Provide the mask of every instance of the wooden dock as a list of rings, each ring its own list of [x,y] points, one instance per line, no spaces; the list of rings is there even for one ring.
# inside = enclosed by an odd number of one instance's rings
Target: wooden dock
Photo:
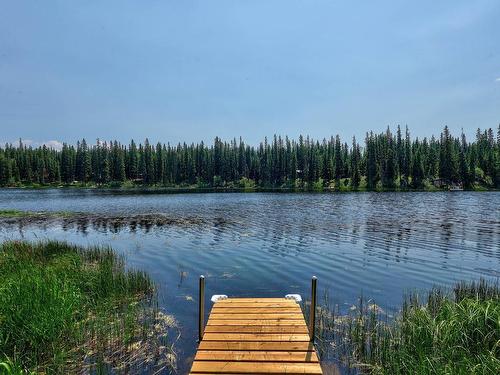
[[[294,300],[283,298],[229,298],[215,302],[211,312],[195,357],[191,370],[191,374],[323,374],[299,304]]]

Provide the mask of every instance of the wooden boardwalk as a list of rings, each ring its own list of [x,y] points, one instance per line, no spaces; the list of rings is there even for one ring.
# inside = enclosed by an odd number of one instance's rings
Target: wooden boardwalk
[[[191,369],[191,374],[323,374],[308,331],[300,306],[293,300],[282,298],[231,298],[215,302],[213,307]]]

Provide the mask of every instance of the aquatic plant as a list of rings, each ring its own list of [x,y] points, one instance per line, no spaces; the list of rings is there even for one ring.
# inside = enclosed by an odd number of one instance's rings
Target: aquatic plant
[[[357,305],[351,308],[350,313],[343,315],[339,314],[338,306],[332,307],[328,302],[318,309],[318,322],[316,335],[323,361],[334,358],[356,372],[377,374],[500,374],[500,285],[482,281],[469,283],[463,282],[458,284],[451,290],[444,288],[434,288],[424,293],[410,293],[404,299],[402,307],[394,318],[385,312],[372,301],[360,298]]]
[[[0,218],[35,218],[43,220],[50,218],[68,218],[73,216],[77,214],[76,212],[64,211],[46,211],[40,212],[24,211],[13,209],[0,209]]]
[[[12,217],[16,217],[21,216],[25,214],[23,211],[12,209],[0,209],[0,217],[5,217],[7,218]]]
[[[60,242],[51,241],[42,243],[6,242],[0,246],[0,267],[2,271],[0,290],[0,373],[17,373],[23,371],[58,373],[77,373],[87,370],[100,372],[112,370],[128,372],[135,369],[155,370],[175,366],[175,358],[167,341],[167,333],[176,323],[158,309],[156,289],[152,281],[144,272],[125,269],[124,260],[109,248],[95,247],[83,248]]]

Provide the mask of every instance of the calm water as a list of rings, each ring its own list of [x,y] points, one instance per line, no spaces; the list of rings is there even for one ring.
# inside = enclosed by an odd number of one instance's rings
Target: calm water
[[[282,296],[289,293],[309,294],[310,276],[318,275],[320,291],[326,290],[341,308],[347,310],[362,292],[388,310],[398,305],[405,290],[430,288],[433,284],[449,285],[458,280],[476,279],[480,277],[495,278],[500,276],[500,192],[307,194],[260,193],[202,194],[122,194],[81,190],[46,190],[40,191],[0,190],[0,209],[15,209],[35,211],[75,211],[92,214],[92,218],[31,223],[0,222],[0,239],[58,239],[83,244],[107,244],[125,254],[129,265],[147,270],[161,287],[161,303],[166,311],[175,315],[181,326],[182,335],[176,346],[181,358],[180,373],[187,371],[196,343],[197,285],[199,274],[207,276],[207,295],[220,294],[239,296]],[[125,218],[160,213],[173,219],[172,223],[159,226]]]

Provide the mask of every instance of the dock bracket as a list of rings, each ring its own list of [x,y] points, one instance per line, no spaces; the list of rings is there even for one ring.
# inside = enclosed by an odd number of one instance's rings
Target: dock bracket
[[[228,298],[228,296],[226,295],[220,294],[222,295],[212,295],[211,300],[211,301],[215,303],[216,302],[222,300],[224,300]]]
[[[286,300],[287,299],[294,300],[298,303],[302,301],[302,298],[300,294],[289,294],[285,295]]]

